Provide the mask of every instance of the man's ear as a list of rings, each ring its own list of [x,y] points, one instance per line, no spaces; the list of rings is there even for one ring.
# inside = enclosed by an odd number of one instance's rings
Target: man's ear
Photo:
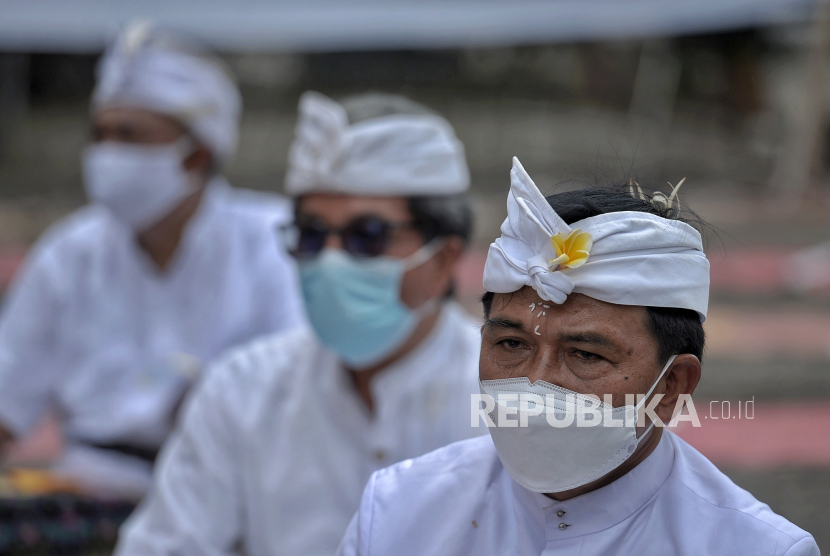
[[[440,279],[434,281],[435,285],[435,291],[431,292],[431,296],[440,296],[444,294],[452,281],[455,268],[463,253],[465,245],[464,241],[460,238],[456,236],[449,236],[444,239],[444,243],[441,248],[437,251],[434,257],[437,273]]]
[[[665,384],[664,396],[655,409],[655,413],[666,423],[670,422],[680,395],[685,394],[692,395],[701,378],[701,364],[699,359],[691,354],[682,354],[677,356],[667,370],[664,378]]]
[[[210,169],[213,163],[213,157],[211,151],[202,145],[198,145],[194,151],[183,160],[184,169],[190,172],[195,170],[207,177],[210,173]]]

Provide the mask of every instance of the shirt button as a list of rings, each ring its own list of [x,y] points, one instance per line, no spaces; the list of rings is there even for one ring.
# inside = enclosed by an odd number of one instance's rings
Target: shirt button
[[[383,462],[386,460],[387,456],[386,452],[384,450],[378,449],[379,450],[375,450],[374,455],[375,460],[379,462]]]
[[[566,529],[569,525],[564,523],[560,523],[558,527],[559,527],[560,530],[562,530]]]
[[[564,516],[566,512],[562,510],[560,510],[556,512],[556,516],[560,518]]]

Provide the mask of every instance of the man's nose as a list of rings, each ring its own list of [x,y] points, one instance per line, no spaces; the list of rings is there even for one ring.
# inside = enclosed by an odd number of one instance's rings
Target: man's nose
[[[342,239],[339,233],[331,232],[327,234],[323,247],[329,249],[338,249],[343,250],[343,244]]]
[[[542,380],[551,384],[565,388],[562,379],[564,372],[562,368],[562,362],[558,356],[556,350],[550,349],[551,350],[544,349],[539,351],[528,371],[527,378],[533,383],[538,380]]]

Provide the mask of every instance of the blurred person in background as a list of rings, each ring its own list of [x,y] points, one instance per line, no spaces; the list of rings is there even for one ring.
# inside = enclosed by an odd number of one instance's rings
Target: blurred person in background
[[[295,266],[273,235],[275,224],[290,221],[290,204],[277,196],[232,190],[220,173],[236,149],[242,99],[236,85],[216,60],[174,36],[139,22],[129,26],[102,60],[91,106],[91,142],[83,156],[84,181],[91,203],[49,229],[33,249],[8,296],[0,322],[0,435],[4,444],[26,435],[51,406],[59,416],[68,446],[53,470],[76,480],[82,489],[138,496],[149,487],[152,461],[170,429],[179,403],[202,364],[233,345],[297,325],[304,320]]]
[[[480,375],[489,435],[448,446],[420,458],[379,471],[369,481],[359,508],[337,553],[342,556],[447,554],[452,555],[737,555],[820,556],[814,539],[739,487],[696,450],[664,427],[700,381],[709,295],[709,265],[699,232],[687,223],[672,195],[632,196],[617,188],[595,188],[543,196],[515,158],[502,235],[490,246],[484,270],[484,315]],[[686,420],[695,423],[690,404]]]
[[[471,232],[472,216],[467,195],[469,176],[463,148],[447,121],[420,105],[399,96],[371,94],[348,98],[341,104],[315,92],[304,94],[285,185],[296,198],[295,223],[285,232],[292,252],[298,258],[306,309],[312,328],[279,334],[239,349],[215,366],[188,402],[177,430],[164,450],[153,489],[137,513],[122,527],[117,555],[217,555],[221,554],[332,555],[358,504],[363,485],[374,470],[484,432],[470,427],[469,396],[477,391],[479,325],[451,300],[453,271]]]

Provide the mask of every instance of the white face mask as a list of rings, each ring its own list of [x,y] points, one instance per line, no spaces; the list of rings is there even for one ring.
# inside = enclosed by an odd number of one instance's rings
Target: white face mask
[[[83,166],[86,191],[90,200],[104,205],[118,218],[137,231],[143,231],[156,223],[169,213],[185,198],[197,189],[195,177],[184,169],[183,160],[193,150],[191,141],[181,139],[173,143],[160,145],[128,144],[116,142],[105,142],[91,145],[86,148],[83,155]]]
[[[481,393],[495,400],[490,417],[496,426],[490,426],[489,430],[502,464],[516,482],[531,491],[543,493],[563,492],[592,482],[604,476],[625,462],[635,451],[640,441],[648,435],[654,423],[638,438],[636,433],[637,414],[676,357],[672,355],[649,391],[637,405],[627,405],[614,408],[593,398],[541,381],[531,384],[526,377],[511,379],[480,381]],[[518,414],[509,420],[510,426],[499,426],[498,413],[508,408],[506,414]],[[502,415],[502,423],[506,424],[508,418]]]

